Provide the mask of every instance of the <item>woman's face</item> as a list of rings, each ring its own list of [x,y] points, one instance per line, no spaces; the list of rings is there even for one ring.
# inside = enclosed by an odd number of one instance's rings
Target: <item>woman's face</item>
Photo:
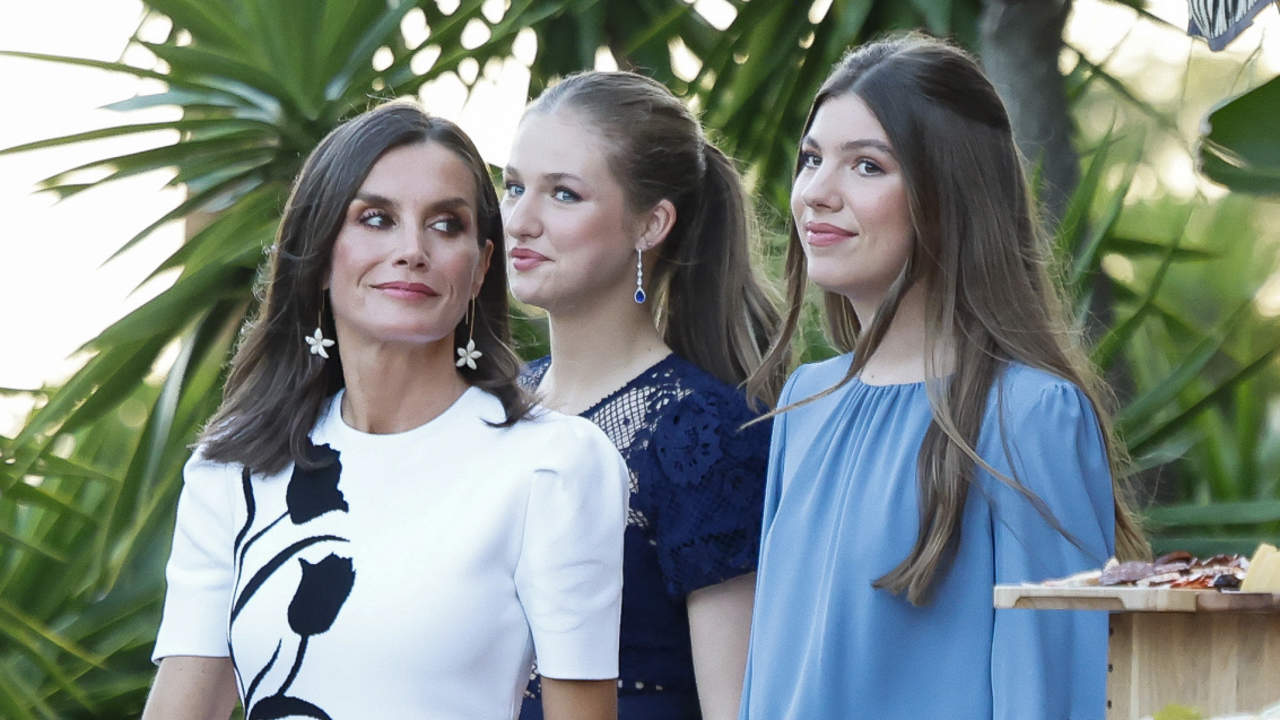
[[[637,222],[628,209],[624,191],[607,164],[608,144],[599,132],[574,111],[565,109],[549,113],[531,112],[524,117],[518,129],[504,175],[505,193],[501,205],[506,235],[510,290],[518,300],[553,311],[597,306],[601,300],[617,295],[629,297],[634,293],[636,250],[638,239]]]
[[[477,206],[474,177],[461,157],[439,143],[427,142],[394,148],[385,153],[373,166],[348,207],[333,248],[327,285],[340,349],[379,344],[429,344],[444,339],[451,344],[454,331],[483,282],[493,244],[487,240],[482,248],[477,241]]]
[[[794,182],[791,199],[793,218],[807,260],[809,277],[824,290],[846,296],[858,307],[876,307],[912,253],[912,230],[906,187],[895,153],[882,126],[860,98],[848,93],[828,98],[820,107],[801,145],[802,163]]]

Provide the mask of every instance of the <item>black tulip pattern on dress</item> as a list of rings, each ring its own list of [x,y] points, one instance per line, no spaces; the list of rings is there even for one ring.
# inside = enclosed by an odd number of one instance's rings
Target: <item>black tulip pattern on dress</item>
[[[351,558],[343,558],[331,553],[317,564],[308,563],[305,559],[298,559],[303,573],[298,587],[288,609],[288,622],[293,631],[304,637],[323,633],[330,628],[353,586],[355,575]]]
[[[286,491],[286,503],[291,521],[295,524],[302,524],[331,511],[348,511],[349,507],[342,493],[338,488],[341,472],[340,454],[326,444],[308,448],[308,458],[324,463],[319,467],[306,470],[299,470],[295,468]]]
[[[288,626],[301,637],[294,662],[287,676],[276,692],[255,702],[253,698],[259,684],[278,658],[279,644],[276,653],[254,677],[245,697],[249,720],[271,720],[290,717],[305,717],[332,720],[324,710],[303,699],[285,695],[300,670],[310,638],[330,630],[351,591],[356,575],[352,558],[330,553],[316,564],[299,557],[301,577],[287,611]],[[243,488],[247,511],[245,525],[237,535],[234,550],[238,558],[237,589],[249,546],[288,516],[294,525],[301,525],[333,511],[349,512],[349,506],[338,487],[342,470],[339,452],[326,445],[309,445],[305,449],[306,455],[316,466],[305,469],[294,467],[285,493],[286,511],[246,541],[245,537],[255,518],[256,504],[248,470],[244,474]],[[238,594],[233,605],[230,622],[234,624],[239,612],[262,585],[292,557],[313,544],[330,541],[347,542],[346,538],[328,534],[319,534],[291,543],[261,566]]]
[[[248,716],[248,720],[277,720],[285,718],[298,717],[314,718],[318,720],[333,720],[330,716],[322,709],[302,699],[280,695],[274,695],[263,699],[254,704]]]

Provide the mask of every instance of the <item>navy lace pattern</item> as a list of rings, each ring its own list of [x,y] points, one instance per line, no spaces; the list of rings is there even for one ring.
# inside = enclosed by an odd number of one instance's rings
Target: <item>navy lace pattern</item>
[[[770,431],[769,421],[741,427],[756,417],[740,391],[672,353],[581,414],[603,429],[622,453],[631,472],[631,496],[625,547],[619,691],[619,720],[692,720],[700,717],[694,683],[686,602],[688,593],[755,570]],[[520,720],[538,720],[542,718],[536,677],[527,694]],[[521,381],[530,389],[537,388],[551,361],[544,357],[528,365]]]

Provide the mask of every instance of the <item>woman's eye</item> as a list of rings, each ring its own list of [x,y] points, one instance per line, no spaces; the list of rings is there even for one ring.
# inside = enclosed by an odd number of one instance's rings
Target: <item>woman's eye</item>
[[[449,217],[447,218],[442,218],[433,222],[429,226],[431,229],[449,234],[454,234],[460,232],[463,228],[462,222],[456,218]]]
[[[815,169],[821,165],[821,158],[814,153],[806,151],[801,153],[801,166],[804,168]]]
[[[575,202],[581,200],[581,196],[569,189],[562,187],[556,187],[552,193],[552,197],[558,201],[567,202]]]
[[[383,211],[370,209],[362,212],[358,219],[358,223],[375,228],[384,228],[392,226],[391,218]]]
[[[504,185],[506,195],[516,197],[523,195],[524,191],[524,186],[518,183],[510,181],[507,181]]]
[[[866,175],[871,175],[882,174],[883,170],[873,161],[866,159],[861,159],[855,163],[854,168],[856,170],[860,173]]]

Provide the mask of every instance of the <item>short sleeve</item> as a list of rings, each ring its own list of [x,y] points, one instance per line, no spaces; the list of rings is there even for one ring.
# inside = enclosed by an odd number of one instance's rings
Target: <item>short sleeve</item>
[[[203,460],[198,451],[185,465],[171,552],[166,568],[166,592],[161,623],[152,656],[155,663],[167,656],[225,657],[229,655],[227,629],[233,578],[233,559],[234,525],[232,493],[236,491],[240,473],[235,467]]]
[[[532,633],[539,675],[562,679],[609,679],[618,677],[619,629],[621,605],[623,541],[628,501],[628,473],[620,454],[602,431],[585,419],[561,417],[565,431],[548,444],[548,460],[535,473],[526,512],[521,552],[515,574],[517,593]]]
[[[669,491],[651,495],[656,506],[654,536],[660,566],[668,595],[679,599],[694,591],[756,570],[771,423],[764,421],[742,427],[754,418],[742,397],[734,393],[690,392],[662,416],[653,430],[652,442]]]
[[[996,469],[1008,474],[1011,459],[1016,478],[1042,502],[1070,539],[1059,531],[1025,498],[985,473],[982,480],[991,497],[996,584],[1015,584],[1059,577],[1101,565],[1114,551],[1114,499],[1111,472],[1098,421],[1089,400],[1074,386],[1059,380],[1023,403],[1014,387],[1002,428],[1009,460],[994,446],[982,454]],[[995,610],[991,662],[994,720],[1010,720],[1029,717],[1049,717],[1076,720],[1102,719],[1105,713],[1108,616],[1105,612],[1012,610]]]

